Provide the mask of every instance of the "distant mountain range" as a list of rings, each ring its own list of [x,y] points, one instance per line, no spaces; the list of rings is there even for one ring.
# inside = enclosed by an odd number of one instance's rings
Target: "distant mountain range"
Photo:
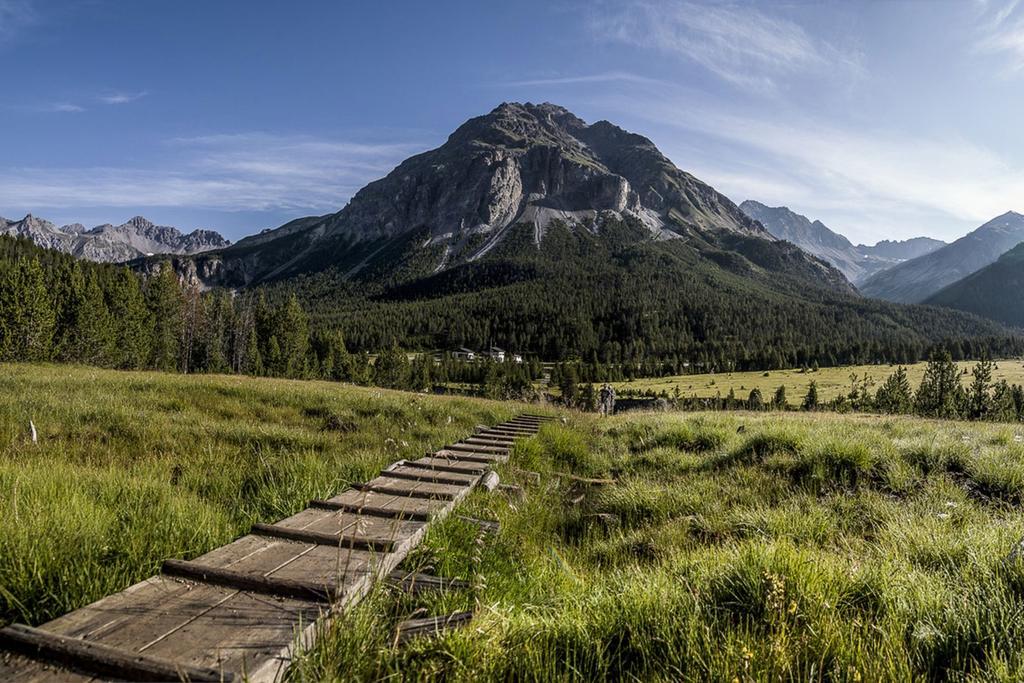
[[[775,237],[788,241],[834,265],[854,284],[859,284],[878,272],[891,267],[903,261],[927,254],[946,245],[942,241],[924,237],[913,238],[903,241],[882,241],[873,246],[854,245],[844,236],[835,232],[818,220],[813,221],[784,207],[770,207],[753,200],[746,200],[739,207],[750,217],[760,222]]]
[[[922,302],[946,287],[995,262],[1002,255],[1024,240],[1024,215],[1010,211],[986,223],[967,235],[941,248],[878,273],[862,283],[860,289],[864,295],[898,302],[915,303]]]
[[[712,187],[673,165],[650,140],[604,121],[589,124],[557,105],[506,103],[463,124],[439,147],[407,159],[385,177],[364,187],[337,213],[300,219],[203,254],[169,259],[183,276],[205,286],[254,287],[297,292],[317,318],[339,321],[355,348],[381,348],[395,340],[425,347],[498,345],[551,359],[595,356],[610,362],[649,357],[688,359],[718,367],[727,358],[759,366],[793,366],[813,357],[824,363],[909,356],[944,338],[1003,334],[1003,328],[971,316],[929,308],[904,307],[862,299],[839,270],[788,241],[781,240]],[[150,258],[135,264],[141,270],[157,269],[166,258]],[[916,245],[878,245],[880,259],[887,248],[913,250]]]
[[[89,229],[79,223],[58,227],[53,223],[30,214],[19,220],[8,220],[0,217],[0,235],[20,236],[30,239],[40,246],[53,249],[79,257],[98,262],[121,262],[156,254],[193,254],[230,245],[219,233],[208,230],[198,230],[185,234],[173,227],[158,226],[139,215],[120,225],[105,224]]]

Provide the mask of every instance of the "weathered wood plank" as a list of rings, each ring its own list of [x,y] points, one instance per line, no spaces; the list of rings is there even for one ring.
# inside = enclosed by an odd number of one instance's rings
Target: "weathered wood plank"
[[[396,542],[394,539],[364,537],[347,534],[333,534],[286,527],[282,526],[257,523],[252,526],[252,533],[295,541],[302,543],[346,547],[384,552],[391,552]]]
[[[421,468],[432,471],[460,473],[475,475],[484,475],[489,469],[486,465],[461,462],[453,459],[427,456],[413,461],[403,461],[404,466]]]
[[[423,468],[411,467],[403,464],[397,467],[390,468],[381,472],[382,477],[402,479],[413,481],[427,482],[439,484],[449,484],[457,486],[473,486],[479,479],[481,475],[453,472],[444,472],[440,473],[429,471]]]
[[[98,643],[55,634],[40,629],[14,624],[0,629],[0,646],[33,658],[43,657],[66,666],[103,676],[109,676],[119,679],[146,681],[186,680],[193,681],[210,681],[233,680],[233,676],[217,668],[194,666],[150,655],[145,655],[108,646]]]
[[[408,511],[400,507],[386,507],[372,506],[326,500],[311,500],[309,504],[313,507],[348,512],[361,515],[375,516],[392,519],[404,519],[418,521],[429,521],[432,516],[430,512],[414,511]]]
[[[465,611],[447,615],[435,616],[423,618],[411,619],[401,622],[396,629],[396,643],[403,644],[414,638],[425,636],[435,636],[445,631],[463,627],[472,620],[472,612]]]
[[[415,572],[406,572],[398,570],[389,573],[387,579],[390,584],[404,591],[411,593],[439,592],[455,590],[464,590],[470,587],[469,582],[461,579],[456,579]]]
[[[325,602],[330,602],[336,598],[336,586],[284,578],[271,578],[263,575],[216,567],[183,560],[167,559],[162,566],[162,572],[166,575],[209,584],[224,586],[242,591],[249,591],[268,595]]]

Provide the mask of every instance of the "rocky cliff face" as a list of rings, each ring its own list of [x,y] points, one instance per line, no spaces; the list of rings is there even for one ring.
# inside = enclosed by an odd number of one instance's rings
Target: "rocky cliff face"
[[[213,249],[226,247],[231,243],[214,231],[198,230],[185,234],[172,227],[158,226],[138,215],[122,225],[104,224],[88,230],[80,222],[60,227],[30,214],[18,221],[12,221],[0,218],[0,234],[25,237],[40,246],[57,250],[94,261],[107,262],[121,262],[153,254],[194,254]]]
[[[739,206],[745,213],[765,226],[775,237],[792,243],[804,250],[827,261],[836,267],[853,283],[859,284],[878,272],[891,267],[905,260],[926,254],[945,245],[942,241],[923,237],[900,241],[883,241],[873,246],[859,245],[855,246],[844,236],[833,231],[820,221],[813,221],[784,207],[769,207],[754,200],[746,200]]]
[[[532,244],[516,247],[546,250],[545,238],[553,224],[600,236],[603,226],[624,222],[640,227],[642,239],[651,241],[682,240],[712,254],[717,263],[733,262],[722,253],[738,252],[741,267],[783,267],[830,287],[849,290],[849,283],[833,268],[779,241],[726,197],[674,165],[648,139],[603,121],[589,124],[556,105],[506,103],[461,125],[441,147],[409,158],[383,178],[362,188],[343,210],[325,217],[300,219],[275,230],[250,237],[209,257],[218,260],[218,279],[208,284],[240,286],[333,269],[346,280],[399,269],[408,274],[429,275],[482,259],[528,228]]]

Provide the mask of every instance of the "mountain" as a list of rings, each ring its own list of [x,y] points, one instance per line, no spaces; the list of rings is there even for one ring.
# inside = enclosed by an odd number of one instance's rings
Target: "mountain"
[[[1024,243],[1021,243],[1002,255],[993,263],[944,288],[927,299],[925,303],[969,312],[1016,327],[1024,328],[1024,300],[1020,296],[1024,283]]]
[[[919,257],[932,252],[947,245],[943,241],[927,237],[917,237],[901,241],[883,240],[871,246],[861,244],[856,246],[857,251],[867,256],[893,262],[899,262]]]
[[[364,187],[337,214],[297,219],[277,229],[250,236],[229,247],[190,257],[140,259],[134,266],[148,272],[169,262],[186,278],[205,287],[259,288],[272,297],[297,293],[318,322],[339,324],[351,348],[374,351],[397,341],[408,347],[499,346],[548,358],[585,357],[610,362],[656,358],[684,359],[710,366],[776,366],[910,357],[942,338],[1005,334],[1000,326],[964,314],[863,300],[839,271],[787,241],[780,240],[709,185],[673,165],[650,140],[604,121],[588,124],[558,105],[506,103],[463,124],[439,147],[407,159],[385,177]]]
[[[859,288],[867,296],[900,302],[916,303],[921,302],[945,287],[996,261],[1000,256],[1024,240],[1024,215],[1010,211],[986,223],[967,235],[940,249],[897,265],[866,280]]]
[[[833,231],[818,220],[813,221],[784,207],[770,207],[753,200],[746,200],[739,206],[744,213],[761,223],[777,238],[789,241],[808,252],[825,260],[840,270],[851,282],[860,283],[879,271],[890,267],[904,260],[916,257],[943,246],[944,242],[924,237],[914,238],[900,242],[885,240],[873,246],[860,245],[854,246],[846,237]]]
[[[154,254],[193,254],[212,249],[228,246],[230,242],[214,231],[199,229],[185,235],[174,227],[158,226],[139,215],[118,226],[106,224],[89,229],[79,223],[58,227],[53,223],[30,214],[15,222],[0,217],[0,235],[7,235],[25,237],[42,247],[54,249],[79,257],[98,262],[122,262]]]

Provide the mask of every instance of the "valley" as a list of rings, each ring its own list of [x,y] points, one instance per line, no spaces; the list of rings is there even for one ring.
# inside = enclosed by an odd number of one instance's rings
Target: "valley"
[[[497,466],[502,481],[522,487],[522,498],[476,492],[461,506],[460,514],[499,522],[498,533],[482,535],[473,524],[452,516],[432,529],[408,565],[470,580],[470,588],[452,592],[407,594],[382,586],[335,623],[316,648],[298,655],[290,675],[305,679],[405,677],[488,678],[755,678],[828,676],[861,680],[943,678],[959,671],[986,679],[1009,670],[1023,641],[1013,618],[1019,565],[1004,563],[1024,531],[1014,507],[1023,498],[1018,428],[1008,425],[941,422],[913,418],[763,413],[616,416],[605,419],[568,412],[565,420],[516,445],[509,464]],[[0,533],[0,607],[5,617],[37,623],[147,577],[165,557],[194,557],[237,536],[253,521],[277,519],[376,471],[387,461],[422,451],[518,409],[514,404],[416,395],[305,381],[114,372],[73,366],[1,365],[0,370],[0,506],[8,522]],[[468,609],[476,613],[469,627],[393,647],[393,626],[416,613],[441,614]],[[38,443],[29,440],[28,419],[38,428]],[[927,638],[912,635],[928,624]]]

